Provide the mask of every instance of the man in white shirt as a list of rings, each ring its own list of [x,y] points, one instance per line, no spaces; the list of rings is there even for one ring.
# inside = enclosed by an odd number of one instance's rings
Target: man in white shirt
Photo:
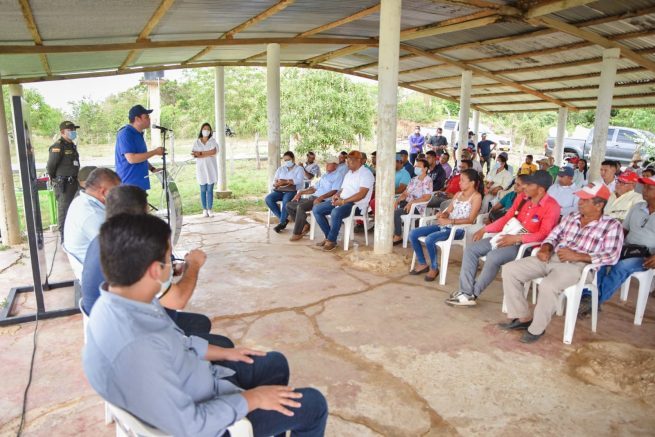
[[[605,214],[618,220],[623,222],[632,206],[644,200],[641,194],[636,192],[635,189],[640,177],[635,173],[626,171],[617,178],[615,191],[611,195],[605,208]]]
[[[325,240],[316,245],[323,247],[323,251],[331,251],[335,249],[338,235],[344,218],[346,218],[351,214],[352,208],[358,208],[365,213],[371,198],[375,181],[373,174],[366,168],[362,166],[361,153],[357,151],[352,151],[348,154],[347,163],[349,169],[344,178],[340,191],[333,197],[331,202],[324,202],[314,207],[313,212],[316,222],[325,235]],[[327,219],[327,215],[331,215],[331,225]]]
[[[596,182],[601,183],[607,187],[611,193],[614,193],[616,186],[616,177],[617,169],[616,162],[611,160],[606,160],[601,163],[600,172],[601,180]]]
[[[310,181],[321,176],[321,172],[320,167],[315,161],[315,153],[311,151],[306,154],[307,161],[302,165],[304,170],[304,175],[305,181]]]
[[[558,173],[557,183],[551,186],[548,190],[548,194],[557,201],[561,208],[561,216],[563,217],[573,212],[578,212],[578,201],[579,197],[574,194],[579,190],[573,183],[574,169],[568,166],[564,166]]]

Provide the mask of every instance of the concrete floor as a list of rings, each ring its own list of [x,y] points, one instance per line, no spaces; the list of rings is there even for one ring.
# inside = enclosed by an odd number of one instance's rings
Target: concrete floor
[[[543,340],[529,347],[518,342],[519,334],[499,331],[494,324],[504,318],[500,310],[502,291],[500,280],[495,281],[474,308],[451,308],[443,303],[449,292],[456,288],[461,250],[455,248],[445,288],[407,274],[411,251],[397,247],[393,256],[375,259],[358,233],[354,250],[322,253],[307,239],[296,243],[288,242],[289,232],[278,235],[257,220],[223,213],[213,218],[187,217],[178,249],[203,248],[209,255],[188,310],[206,313],[213,319],[215,332],[227,335],[242,345],[284,352],[291,362],[293,386],[316,386],[327,396],[331,413],[327,428],[329,436],[520,435],[653,435],[655,428],[655,303],[651,297],[642,327],[633,326],[635,287],[626,305],[614,300],[602,308],[597,333],[591,333],[589,320],[578,322],[572,346],[562,344],[563,318],[555,317]],[[104,426],[102,402],[86,382],[79,359],[83,340],[81,315],[40,322],[33,382],[29,394],[25,436],[114,435],[113,426]],[[0,435],[16,435],[31,352],[34,323],[0,328],[1,368]],[[28,283],[31,276],[27,249],[18,247],[0,252],[0,290]],[[64,255],[57,253],[52,281],[72,278]],[[72,290],[50,292],[48,301],[54,308],[71,302]],[[21,297],[21,313],[33,307],[32,298]],[[54,235],[47,235],[48,261],[54,247]]]

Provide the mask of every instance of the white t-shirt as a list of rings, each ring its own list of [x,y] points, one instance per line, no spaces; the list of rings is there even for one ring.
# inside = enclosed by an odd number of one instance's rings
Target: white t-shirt
[[[375,178],[370,170],[363,166],[362,166],[356,171],[348,171],[345,176],[342,184],[340,198],[345,199],[354,195],[359,192],[361,188],[368,188],[368,191],[365,197],[361,200],[355,203],[355,206],[359,208],[363,211],[366,211],[372,195]]]
[[[218,171],[216,155],[197,158],[196,163],[196,172],[197,180],[200,185],[211,184],[217,183],[218,179]],[[218,152],[218,143],[213,137],[208,139],[207,144],[202,144],[200,137],[196,140],[192,148],[192,151],[201,152],[207,152],[216,149]]]

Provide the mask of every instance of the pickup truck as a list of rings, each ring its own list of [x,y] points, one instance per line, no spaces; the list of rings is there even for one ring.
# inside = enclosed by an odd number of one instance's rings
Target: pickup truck
[[[640,153],[643,159],[647,159],[651,155],[647,151],[655,149],[655,134],[650,132],[632,128],[622,127],[610,126],[608,130],[607,144],[605,158],[619,161],[624,164],[629,164],[636,150],[640,147]],[[564,157],[570,157],[574,156],[580,158],[588,159],[591,155],[593,133],[593,129],[589,131],[587,139],[564,138]],[[555,137],[549,137],[544,144],[545,152],[546,156],[552,156],[555,141]]]

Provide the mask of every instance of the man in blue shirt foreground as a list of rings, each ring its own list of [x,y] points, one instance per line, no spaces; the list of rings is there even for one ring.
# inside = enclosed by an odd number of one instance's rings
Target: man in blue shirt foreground
[[[255,436],[278,435],[291,429],[291,435],[300,437],[323,436],[328,415],[327,404],[322,394],[312,388],[296,389],[288,386],[288,366],[283,355],[273,352],[267,354],[245,348],[225,349],[211,345],[199,337],[186,337],[173,323],[155,298],[160,291],[168,287],[172,277],[170,230],[167,224],[155,216],[119,214],[107,220],[100,230],[101,263],[107,280],[89,318],[83,361],[85,373],[91,385],[105,400],[130,412],[142,420],[167,433],[177,436],[224,436],[226,428],[246,416],[252,424]]]

